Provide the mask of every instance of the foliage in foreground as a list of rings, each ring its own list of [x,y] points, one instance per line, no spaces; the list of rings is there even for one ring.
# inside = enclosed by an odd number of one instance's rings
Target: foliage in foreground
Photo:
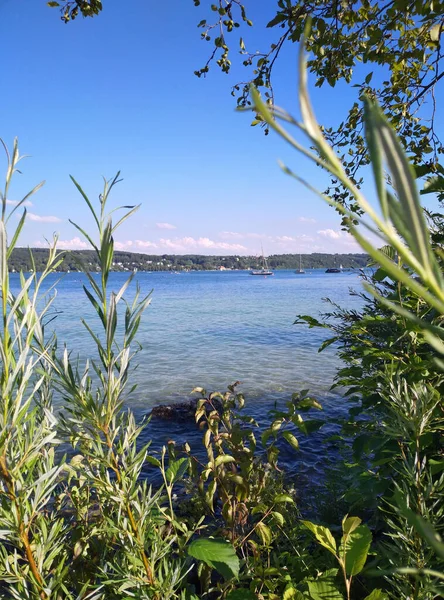
[[[139,441],[145,423],[137,423],[124,403],[134,390],[131,385],[132,361],[138,350],[136,336],[140,320],[151,299],[133,288],[131,300],[125,299],[135,276],[133,272],[117,292],[109,290],[109,276],[113,258],[113,233],[138,207],[129,207],[115,225],[107,211],[109,196],[119,177],[105,183],[97,212],[78,182],[73,181],[90,209],[97,231],[93,235],[74,224],[92,246],[101,269],[99,276],[88,274],[84,291],[96,314],[95,322],[82,322],[92,341],[90,359],[85,362],[75,357],[70,349],[59,344],[49,328],[55,294],[45,288],[48,276],[60,266],[63,256],[57,252],[55,238],[45,270],[20,276],[20,287],[15,293],[10,285],[9,260],[26,219],[26,208],[7,244],[7,227],[11,229],[11,218],[29,196],[7,213],[8,189],[20,158],[16,142],[8,162],[0,225],[1,338],[0,463],[0,597],[21,599],[188,598],[275,598],[298,596],[316,598],[326,589],[350,598],[351,580],[362,571],[371,541],[371,532],[356,519],[344,521],[344,538],[333,559],[312,550],[308,527],[322,546],[324,528],[300,519],[293,494],[287,490],[277,462],[282,442],[297,450],[296,429],[305,433],[321,424],[308,414],[322,407],[306,393],[295,394],[283,411],[273,411],[269,426],[261,430],[253,418],[243,414],[244,399],[233,384],[224,395],[197,388],[196,421],[203,431],[204,455],[172,443],[157,456]],[[163,484],[150,485],[150,477],[143,474],[150,465],[159,471]],[[62,407],[55,410],[54,397]]]
[[[416,191],[413,173],[393,132],[376,106],[366,103],[367,138],[380,201],[381,215],[374,211],[346,175],[339,160],[322,137],[308,99],[302,63],[300,95],[303,129],[322,157],[311,156],[347,187],[368,219],[360,224],[381,237],[388,250],[381,250],[370,244],[355,223],[356,215],[337,205],[349,222],[351,232],[383,271],[387,293],[368,283],[365,290],[377,301],[378,316],[385,310],[394,350],[369,343],[370,359],[360,347],[355,372],[340,374],[356,378],[352,390],[374,405],[357,425],[355,443],[367,433],[382,446],[372,447],[367,460],[357,461],[351,480],[357,489],[365,478],[385,484],[369,497],[381,500],[382,515],[376,533],[384,538],[374,546],[373,573],[364,571],[372,540],[371,529],[357,517],[344,517],[341,532],[301,518],[277,464],[282,443],[298,448],[297,429],[306,432],[318,422],[303,414],[321,408],[306,392],[294,395],[283,410],[272,412],[270,425],[260,431],[256,421],[243,413],[244,399],[233,384],[224,395],[197,388],[196,421],[203,431],[204,455],[172,443],[157,456],[139,441],[143,426],[124,405],[132,391],[131,380],[139,322],[151,298],[141,297],[138,287],[127,300],[134,273],[116,293],[109,288],[115,229],[138,208],[130,206],[115,225],[107,211],[108,198],[119,177],[105,183],[97,211],[78,183],[73,180],[92,213],[97,232],[91,235],[75,224],[94,249],[100,268],[99,279],[90,275],[83,291],[97,314],[95,323],[82,322],[92,340],[91,358],[85,365],[47,331],[53,297],[40,293],[47,278],[61,263],[55,239],[45,271],[21,278],[20,288],[14,294],[9,284],[8,261],[26,219],[25,209],[7,244],[7,226],[11,228],[11,216],[28,198],[7,213],[8,190],[19,159],[17,144],[9,158],[0,225],[1,336],[0,465],[0,593],[4,598],[57,599],[142,598],[276,599],[363,598],[374,600],[387,596],[426,599],[442,594],[443,548],[437,533],[442,526],[442,411],[440,394],[443,340],[444,289],[440,253],[433,247]],[[258,111],[273,129],[305,154],[311,155],[282,128],[275,116],[298,125],[288,114],[269,108],[252,89]],[[402,353],[412,356],[410,345],[405,348],[389,318],[402,319],[421,364],[415,372],[407,360],[400,370],[393,369]],[[164,484],[154,486],[142,473],[148,464],[158,469]],[[387,163],[396,195],[386,189],[382,164]],[[63,398],[61,411],[54,410],[54,395]],[[433,385],[426,384],[426,371],[432,378]]]
[[[379,527],[386,536],[380,555],[392,568],[391,586],[402,597],[434,597],[442,575],[431,566],[442,568],[442,556],[419,525],[425,523],[437,540],[444,527],[443,495],[444,490],[442,430],[444,425],[442,404],[444,333],[441,325],[444,312],[444,287],[439,214],[433,216],[433,228],[428,228],[415,183],[415,172],[407,160],[399,141],[377,105],[367,98],[364,109],[368,151],[372,161],[380,212],[376,211],[365,199],[325,140],[313,112],[307,92],[304,57],[301,52],[299,97],[302,123],[280,109],[271,109],[261,99],[257,91],[252,90],[256,108],[271,127],[294,148],[322,166],[349,191],[364,217],[357,220],[355,213],[317,192],[342,213],[350,231],[378,268],[370,280],[365,282],[364,308],[359,311],[345,311],[335,306],[331,315],[337,320],[330,325],[320,323],[308,316],[300,317],[311,326],[331,327],[336,336],[324,344],[339,342],[341,355],[347,364],[337,375],[338,384],[346,386],[354,401],[346,431],[353,441],[354,459],[348,476],[352,486],[347,496],[351,502],[354,496],[381,508]],[[281,119],[301,129],[318,152],[319,158],[301,146],[281,124]],[[384,246],[376,248],[363,233],[366,229],[378,237]],[[442,181],[437,178],[427,185],[427,191],[437,190]],[[314,189],[284,165],[284,171]],[[390,186],[386,181],[384,169],[388,170]],[[406,569],[396,569],[402,562]],[[405,577],[406,572],[417,577]]]

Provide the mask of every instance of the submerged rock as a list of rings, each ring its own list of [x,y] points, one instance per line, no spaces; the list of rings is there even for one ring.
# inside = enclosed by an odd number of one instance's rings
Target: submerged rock
[[[177,422],[194,421],[195,419],[195,414],[198,398],[176,403],[161,405],[157,405],[152,408],[150,415],[153,418]],[[218,400],[213,400],[213,406],[220,412],[222,408],[222,403]],[[208,413],[212,410],[209,404],[205,404]]]
[[[159,405],[153,406],[151,413],[150,412],[151,417],[164,420],[181,421],[187,421],[194,420],[194,417],[196,408],[197,400],[191,400],[172,404]]]

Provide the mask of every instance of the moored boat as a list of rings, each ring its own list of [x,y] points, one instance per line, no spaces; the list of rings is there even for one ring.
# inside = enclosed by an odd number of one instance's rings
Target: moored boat
[[[300,256],[300,262],[299,269],[295,270],[295,273],[298,274],[305,274],[305,270],[302,268],[302,264],[301,255]]]
[[[272,276],[274,275],[273,271],[269,269],[268,265],[267,260],[264,255],[263,249],[261,246],[262,252],[262,261],[263,265],[261,269],[254,270],[250,271],[251,276],[252,275],[261,276]]]

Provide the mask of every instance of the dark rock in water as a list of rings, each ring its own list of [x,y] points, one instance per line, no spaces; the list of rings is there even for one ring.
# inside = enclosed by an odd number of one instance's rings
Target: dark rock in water
[[[178,422],[194,420],[197,400],[191,400],[189,401],[165,405],[158,405],[153,407],[151,413],[151,417],[165,420],[180,421]]]
[[[153,418],[178,422],[195,421],[195,413],[198,399],[192,399],[192,400],[170,404],[160,405],[153,406],[150,416]],[[222,403],[216,399],[212,401],[214,408],[220,412],[222,408]],[[206,406],[207,413],[213,409],[207,403]]]

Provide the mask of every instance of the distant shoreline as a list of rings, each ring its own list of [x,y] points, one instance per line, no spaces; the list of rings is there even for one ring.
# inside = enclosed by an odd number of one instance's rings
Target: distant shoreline
[[[172,271],[182,272],[199,271],[238,271],[256,269],[261,268],[261,258],[256,256],[228,255],[224,256],[206,255],[151,255],[119,251],[115,251],[112,271],[116,272],[137,270],[145,272]],[[269,267],[274,270],[299,269],[301,259],[304,269],[332,268],[341,266],[345,269],[359,269],[367,266],[368,258],[367,254],[342,254],[312,253],[310,254],[291,254],[269,255],[268,260]],[[49,250],[40,248],[14,248],[9,263],[10,272],[30,271],[35,268],[36,272],[43,269],[48,257]],[[65,251],[63,263],[57,269],[61,272],[75,271],[80,272],[101,270],[94,250]]]

